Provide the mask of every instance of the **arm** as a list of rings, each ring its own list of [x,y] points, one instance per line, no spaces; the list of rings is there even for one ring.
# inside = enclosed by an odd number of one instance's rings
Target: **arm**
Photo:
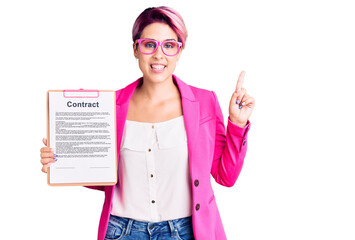
[[[249,120],[244,128],[242,128],[230,121],[228,117],[227,132],[225,130],[223,115],[219,104],[216,96],[214,92],[212,92],[214,97],[216,114],[216,128],[215,147],[212,166],[211,173],[214,178],[216,182],[224,186],[230,187],[234,185],[237,179],[242,168],[247,148],[247,134],[249,130],[250,126]]]

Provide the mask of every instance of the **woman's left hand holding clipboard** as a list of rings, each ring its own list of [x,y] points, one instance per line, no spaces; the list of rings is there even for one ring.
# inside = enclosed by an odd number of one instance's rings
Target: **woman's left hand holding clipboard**
[[[51,148],[47,146],[47,140],[46,138],[42,138],[44,139],[42,140],[45,146],[40,149],[41,155],[40,153],[41,158],[41,162],[43,166],[42,168],[42,172],[47,173],[49,165],[54,162],[56,161],[56,156],[53,152]]]
[[[251,115],[255,105],[255,101],[254,98],[247,94],[246,90],[243,86],[245,71],[242,71],[239,76],[237,83],[236,89],[231,98],[229,108],[229,115],[230,121],[231,121],[235,124],[241,127],[245,127],[246,124]]]

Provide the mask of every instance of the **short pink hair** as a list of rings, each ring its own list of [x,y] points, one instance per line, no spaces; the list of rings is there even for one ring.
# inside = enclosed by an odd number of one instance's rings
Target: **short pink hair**
[[[145,27],[153,23],[167,23],[176,34],[179,42],[182,42],[182,46],[184,49],[187,36],[187,30],[185,26],[184,22],[180,14],[172,8],[164,6],[159,7],[153,7],[145,9],[138,17],[135,22],[133,26],[132,33],[133,42],[140,38],[143,31]]]

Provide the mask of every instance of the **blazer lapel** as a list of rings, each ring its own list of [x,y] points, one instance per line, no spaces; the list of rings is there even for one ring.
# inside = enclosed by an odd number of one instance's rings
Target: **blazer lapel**
[[[173,76],[173,77],[180,91],[182,102],[182,106],[183,110],[184,120],[186,131],[188,143],[189,154],[190,158],[191,158],[194,147],[196,137],[198,132],[199,126],[199,121],[200,113],[199,102],[196,100],[194,95],[189,85],[182,81],[174,75]]]
[[[120,91],[116,91],[116,124],[117,130],[116,128],[117,140],[117,155],[118,153],[117,159],[119,159],[119,154],[121,143],[124,128],[127,117],[128,109],[129,105],[129,101],[133,94],[136,88],[140,83],[142,80],[142,78],[139,78],[139,79],[132,83],[127,86]]]

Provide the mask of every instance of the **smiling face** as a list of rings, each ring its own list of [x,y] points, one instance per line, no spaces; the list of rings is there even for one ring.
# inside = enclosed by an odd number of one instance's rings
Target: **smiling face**
[[[172,80],[172,75],[176,67],[176,64],[180,57],[181,51],[175,56],[166,56],[162,51],[161,47],[159,46],[155,53],[148,55],[142,53],[136,48],[136,44],[134,42],[133,47],[135,57],[139,60],[139,66],[143,74],[144,81],[150,81],[156,83],[163,82],[167,80]],[[173,40],[178,41],[178,38],[176,34],[167,24],[163,23],[152,23],[144,28],[140,38],[143,39],[151,39],[156,40],[160,42],[168,40]]]

